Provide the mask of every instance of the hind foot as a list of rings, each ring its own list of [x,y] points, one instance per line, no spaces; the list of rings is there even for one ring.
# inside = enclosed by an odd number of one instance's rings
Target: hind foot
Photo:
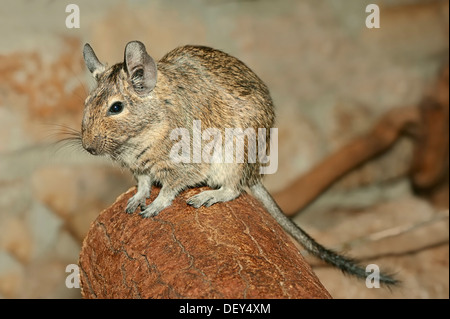
[[[215,190],[210,190],[204,191],[191,197],[187,200],[187,204],[188,204],[196,208],[203,206],[208,207],[216,203],[220,202],[224,202],[232,200],[236,198],[241,194],[238,190],[222,188]]]

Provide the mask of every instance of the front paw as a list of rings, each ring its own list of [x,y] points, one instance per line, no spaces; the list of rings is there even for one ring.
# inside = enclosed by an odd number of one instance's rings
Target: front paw
[[[128,200],[126,209],[126,213],[131,214],[139,207],[142,209],[140,210],[145,210],[146,206],[145,203],[146,199],[145,196],[140,196],[137,194],[136,194]]]
[[[146,207],[146,208],[139,214],[145,218],[149,218],[157,216],[162,210],[170,206],[171,205],[171,201],[162,197],[158,196],[155,200]]]
[[[145,218],[149,218],[157,216],[165,207],[158,207],[158,205],[154,205],[154,202],[153,202],[144,209],[140,214],[141,216]]]

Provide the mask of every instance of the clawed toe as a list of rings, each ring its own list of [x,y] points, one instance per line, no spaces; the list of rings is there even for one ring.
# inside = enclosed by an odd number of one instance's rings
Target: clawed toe
[[[145,202],[146,198],[137,197],[136,195],[135,195],[128,200],[126,209],[126,213],[131,214],[135,212],[138,207],[142,210],[140,211],[144,211],[146,208]]]
[[[153,203],[149,205],[139,214],[144,218],[149,218],[157,216],[161,211],[164,208],[157,207],[157,205],[153,205]]]
[[[216,203],[217,201],[213,195],[209,194],[205,192],[200,193],[191,197],[187,200],[187,204],[196,208],[200,208],[202,206],[208,207]]]

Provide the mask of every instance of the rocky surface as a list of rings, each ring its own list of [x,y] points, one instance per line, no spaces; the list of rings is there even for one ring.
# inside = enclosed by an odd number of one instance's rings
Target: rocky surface
[[[76,264],[83,239],[96,216],[134,183],[132,177],[106,161],[85,155],[77,145],[62,147],[51,143],[67,136],[60,133],[61,125],[79,129],[84,99],[93,82],[82,62],[82,44],[88,41],[95,47],[100,59],[111,64],[122,59],[124,44],[137,38],[145,43],[156,59],[177,46],[189,43],[206,45],[221,49],[242,59],[268,84],[277,108],[279,135],[279,168],[277,173],[266,178],[267,189],[274,191],[282,188],[331,152],[370,128],[383,113],[397,106],[416,105],[444,60],[448,60],[448,1],[377,1],[381,11],[381,29],[367,29],[364,24],[366,16],[365,6],[372,1],[333,0],[325,1],[239,1],[203,0],[192,2],[178,1],[78,1],[81,17],[81,28],[66,29],[65,3],[58,1],[17,1],[3,3],[0,17],[0,297],[13,298],[80,298],[80,289],[67,289],[65,282],[67,264]],[[353,216],[356,209],[363,216],[381,205],[392,205],[392,212],[402,214],[399,224],[411,222],[401,202],[406,198],[423,201],[413,193],[407,176],[412,154],[412,142],[406,139],[388,153],[351,174],[312,205],[301,219],[304,228],[313,232],[318,223],[326,222],[315,235],[332,246],[339,246],[339,215]],[[430,286],[440,269],[446,268],[448,277],[448,251],[437,248],[397,258],[410,261],[412,278],[422,278],[406,297],[448,297],[448,280],[438,289]],[[334,297],[357,297],[365,294],[348,289],[331,288],[329,281],[341,283],[341,273],[323,282]],[[345,232],[351,239],[354,229],[369,229],[373,223],[382,225],[386,215],[366,219],[367,227],[351,225]],[[440,208],[430,206],[427,210],[435,213],[448,208],[448,194],[440,197]],[[412,204],[407,211],[420,211]],[[393,261],[389,267],[397,270]],[[380,293],[376,297],[391,297]]]

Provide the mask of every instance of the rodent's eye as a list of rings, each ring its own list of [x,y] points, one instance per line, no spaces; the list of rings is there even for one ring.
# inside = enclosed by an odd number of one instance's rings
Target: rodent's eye
[[[114,102],[110,107],[108,110],[108,115],[116,115],[122,112],[124,108],[123,103],[121,102]]]

